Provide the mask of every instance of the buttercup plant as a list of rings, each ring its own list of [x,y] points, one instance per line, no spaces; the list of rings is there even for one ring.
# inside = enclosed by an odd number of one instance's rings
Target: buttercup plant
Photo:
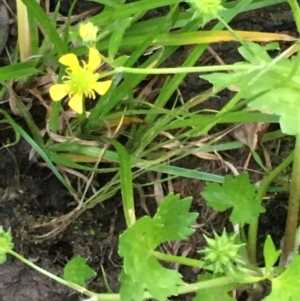
[[[254,103],[254,87],[267,71],[273,69],[277,58],[260,59],[252,58],[243,64],[194,67],[209,43],[239,37],[249,39],[249,32],[240,32],[234,36],[227,23],[242,10],[251,10],[250,0],[224,2],[224,8],[220,0],[189,0],[190,9],[182,11],[178,1],[136,1],[128,4],[123,1],[105,1],[104,10],[90,18],[94,23],[85,20],[81,26],[66,23],[65,31],[56,31],[55,17],[52,22],[36,1],[22,0],[29,8],[30,17],[35,17],[48,36],[38,53],[45,54],[45,50],[51,50],[51,56],[42,55],[37,66],[35,60],[2,68],[0,75],[2,80],[15,80],[20,74],[20,67],[26,68],[26,75],[45,73],[45,67],[59,61],[66,69],[66,73],[49,90],[53,102],[49,123],[48,135],[44,135],[24,106],[23,110],[32,135],[16,123],[5,110],[0,109],[4,117],[2,122],[11,124],[17,134],[26,139],[39,155],[38,161],[44,160],[61,182],[69,189],[77,203],[76,209],[41,225],[50,233],[32,233],[37,242],[57,235],[84,212],[105,201],[109,202],[116,193],[121,191],[121,200],[127,227],[120,236],[118,248],[123,268],[119,278],[121,290],[112,294],[99,294],[85,289],[85,282],[96,274],[87,265],[88,259],[70,260],[64,270],[63,279],[51,274],[14,252],[11,233],[0,230],[0,262],[4,262],[8,253],[45,275],[86,295],[89,301],[104,300],[140,301],[151,298],[164,301],[170,296],[188,293],[197,293],[193,301],[233,300],[238,289],[247,289],[254,283],[267,279],[272,282],[272,293],[265,301],[298,301],[300,258],[293,245],[290,267],[278,267],[277,262],[281,252],[269,236],[264,245],[264,266],[261,258],[258,266],[256,258],[257,222],[264,209],[262,201],[274,178],[293,161],[292,155],[267,175],[260,187],[256,187],[247,174],[222,176],[193,169],[174,166],[173,162],[188,155],[199,155],[202,159],[202,153],[229,150],[243,147],[236,141],[224,143],[218,139],[214,126],[222,123],[257,122],[278,122],[277,116],[242,110],[247,102],[254,107],[276,100],[275,107],[268,108],[268,112],[279,113],[285,95],[290,103],[291,89],[280,91],[277,80],[285,84],[289,78],[283,77],[283,63],[270,79],[277,82],[266,81],[257,88],[267,87],[275,93],[257,101],[262,91],[257,91]],[[159,173],[172,177],[182,176],[208,182],[200,194],[214,211],[231,211],[229,219],[237,233],[233,235],[222,230],[225,226],[207,222],[208,234],[204,236],[198,223],[197,212],[189,212],[193,199],[171,194],[158,203],[157,213],[153,216],[135,216],[135,208],[139,201],[133,191],[135,181],[148,172]],[[189,99],[168,109],[168,103],[172,94],[180,90],[180,84],[189,73],[206,74],[214,71],[227,71],[217,76],[216,88],[207,94],[202,92],[194,99]],[[222,109],[221,105],[208,112],[197,107],[199,103],[217,95],[221,87],[227,88],[232,86],[240,88],[240,92]],[[201,269],[200,273],[209,278],[199,278],[192,283],[186,283],[179,270],[175,270],[161,261]],[[172,58],[177,46],[197,44],[188,54],[185,61],[170,68],[163,68],[163,63]],[[139,88],[147,82],[150,74],[168,74],[168,78],[163,85],[149,87],[158,94],[147,98],[149,85],[140,93]],[[143,14],[160,6],[169,6],[168,14],[157,19],[143,21]],[[86,115],[85,99],[105,94],[111,89]],[[61,114],[59,100],[68,99],[70,108],[78,114],[74,119],[72,114]],[[179,240],[185,240],[196,230],[200,238],[189,252],[190,241],[181,244]],[[213,31],[199,31],[199,27],[214,18],[218,21]],[[106,56],[113,70],[99,74],[98,67]],[[108,172],[108,182],[100,186],[97,177]],[[82,60],[75,54],[82,53],[82,44],[87,48],[87,59]],[[171,253],[175,248],[164,252],[164,244],[176,243],[176,253]],[[272,35],[264,33],[254,33],[255,39],[266,39]],[[195,144],[195,138],[205,137],[204,145]],[[291,73],[290,62],[286,57],[286,75]],[[296,102],[286,116],[295,116]],[[153,185],[161,180],[147,179],[146,185]],[[249,57],[249,47],[246,42],[242,41],[247,47],[241,51]],[[113,84],[111,80],[100,81],[108,75],[114,75]],[[91,229],[93,237],[98,238],[98,229]],[[193,251],[198,251],[201,256],[195,259]],[[254,5],[261,5],[265,1],[253,1]],[[206,298],[200,292],[210,291]],[[261,55],[254,47],[252,53]],[[295,102],[299,93],[295,90]],[[288,296],[283,296],[281,291],[287,292]],[[215,133],[210,138],[211,130]],[[100,164],[104,159],[107,164]],[[211,297],[216,292],[218,296]]]

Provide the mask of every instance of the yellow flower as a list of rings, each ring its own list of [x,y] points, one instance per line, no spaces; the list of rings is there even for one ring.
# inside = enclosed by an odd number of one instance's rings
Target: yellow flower
[[[87,43],[91,42],[95,42],[97,37],[98,30],[99,29],[90,22],[87,22],[87,23],[80,25],[79,30],[79,34],[83,41]]]
[[[99,53],[96,49],[90,47],[88,61],[87,65],[83,60],[81,66],[78,59],[75,54],[67,54],[62,56],[59,60],[60,63],[68,67],[66,70],[66,74],[63,78],[63,84],[55,84],[50,87],[49,93],[53,101],[59,101],[68,95],[70,99],[68,104],[73,110],[79,114],[83,113],[83,104],[84,96],[94,99],[96,98],[95,92],[103,96],[109,89],[113,81],[109,80],[98,82],[99,74],[93,72],[99,67],[101,60]]]

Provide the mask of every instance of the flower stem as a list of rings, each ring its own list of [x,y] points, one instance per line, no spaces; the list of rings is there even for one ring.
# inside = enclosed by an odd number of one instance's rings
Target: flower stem
[[[255,202],[257,202],[261,203],[264,197],[269,186],[276,176],[277,176],[289,165],[293,162],[294,155],[293,151],[287,158],[285,158],[283,162],[277,167],[265,178],[256,195]],[[257,233],[259,218],[257,218],[254,222],[249,225],[248,238],[247,247],[249,263],[256,264]]]
[[[300,202],[300,132],[296,136],[296,141],[294,153],[294,157],[292,173],[291,181],[290,186],[290,193],[288,207],[288,212],[285,231],[285,235],[283,248],[281,257],[280,262],[283,265],[285,265],[291,253],[293,253],[295,245],[295,239],[297,227],[298,226]]]
[[[232,70],[230,71],[248,70],[254,68],[263,69],[266,64],[262,64],[257,66],[250,64],[243,64],[237,65],[232,65],[210,66],[183,67],[165,68],[140,68],[122,67],[118,67],[111,72],[112,74],[116,73],[120,73],[143,74],[172,74],[191,73],[206,72],[223,71],[227,71]],[[105,73],[106,77],[109,73]]]

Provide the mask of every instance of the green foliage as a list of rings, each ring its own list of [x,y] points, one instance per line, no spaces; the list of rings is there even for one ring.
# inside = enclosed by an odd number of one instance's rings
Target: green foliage
[[[251,184],[249,178],[247,174],[241,174],[234,178],[230,176],[226,176],[223,184],[221,185],[214,183],[207,183],[201,195],[213,209],[221,212],[231,208],[233,209],[230,217],[230,221],[235,224],[238,224],[242,226],[246,223],[250,223],[257,219],[259,214],[265,211],[263,207],[255,199],[255,186]]]
[[[232,285],[221,285],[213,289],[210,289],[210,288],[197,291],[196,295],[193,299],[193,301],[234,301],[235,299],[229,296],[228,293],[234,289],[234,285],[230,284]],[[212,279],[214,279],[214,276],[207,274],[205,275],[199,275],[198,277],[198,281],[204,281]]]
[[[7,253],[12,249],[14,245],[12,242],[12,236],[10,228],[9,230],[5,232],[2,225],[1,227],[0,225],[0,264],[6,262],[7,258]]]
[[[236,244],[235,242],[236,234],[231,236],[227,234],[224,228],[221,237],[214,231],[214,238],[212,239],[205,236],[204,237],[208,245],[203,249],[198,252],[204,254],[204,260],[207,265],[213,264],[213,271],[215,274],[222,273],[228,274],[233,272],[233,268],[235,264],[240,264],[245,265],[245,263],[242,259],[239,253],[240,249],[245,244]]]
[[[258,97],[248,105],[252,108],[267,111],[271,111],[280,116],[280,120],[279,120],[282,132],[289,135],[296,135],[300,133],[300,122],[298,117],[300,113],[299,104],[299,88],[297,87],[285,86],[287,87],[277,87]],[[283,83],[289,80],[287,77],[282,79]]]
[[[268,235],[265,241],[264,246],[263,252],[265,263],[266,272],[268,273],[274,265],[278,259],[281,253],[281,250],[276,250],[276,248],[272,240],[271,236]]]
[[[16,65],[15,64],[0,68],[0,81],[5,81],[14,80],[14,79],[33,75],[38,73],[39,72],[35,67],[35,63],[31,61],[32,62],[23,62]]]
[[[154,255],[153,252],[159,245],[167,241],[185,239],[195,231],[190,227],[195,221],[197,217],[198,213],[189,213],[189,209],[191,204],[191,198],[187,198],[180,200],[179,196],[170,194],[162,201],[157,212],[153,218],[146,216],[140,219],[120,236],[119,247],[119,254],[124,258],[123,269],[120,279],[122,285],[120,291],[121,299],[125,301],[133,300],[136,301],[143,300],[144,293],[147,291],[156,299],[163,301],[170,295],[177,295],[179,287],[184,285],[181,274],[176,271],[171,270],[164,267],[160,264]]]
[[[246,46],[242,46],[238,49],[241,54],[251,65],[243,71],[236,71],[232,73],[216,73],[201,76],[212,83],[215,89],[234,86],[240,88],[244,96],[248,101],[248,106],[253,109],[275,114],[280,116],[279,122],[283,133],[290,135],[295,135],[299,133],[300,123],[298,117],[300,113],[299,104],[299,96],[300,70],[299,68],[300,58],[299,54],[291,59],[286,58],[283,54],[277,58],[273,60],[266,51],[273,47],[266,48],[253,43],[247,43]],[[236,66],[246,65],[247,67],[247,63],[237,63]],[[262,86],[260,82],[264,83]]]
[[[69,261],[64,268],[64,279],[68,281],[72,282],[84,287],[85,285],[85,281],[92,277],[96,276],[96,272],[86,264],[87,259],[83,258],[79,256],[76,256]]]
[[[264,301],[279,301],[277,300],[286,301],[295,301],[299,300],[300,274],[300,255],[295,255],[288,269],[281,274],[281,275],[276,278],[272,279],[272,291],[267,297],[262,300]]]
[[[219,142],[219,138],[213,135],[204,145],[197,146],[194,139],[208,134],[214,126],[220,123],[232,124],[242,122],[279,122],[283,133],[297,136],[300,128],[298,99],[300,79],[299,67],[300,61],[299,53],[289,60],[287,51],[274,58],[267,54],[269,50],[279,49],[278,44],[273,43],[263,46],[254,43],[242,41],[239,50],[245,61],[233,65],[196,67],[209,43],[227,39],[227,32],[221,30],[239,13],[279,2],[274,0],[260,1],[243,0],[226,2],[217,0],[186,0],[190,6],[189,10],[182,9],[180,0],[131,1],[93,0],[104,5],[103,10],[88,20],[100,28],[96,48],[100,51],[104,65],[99,68],[99,77],[109,79],[113,82],[109,91],[96,101],[87,103],[87,113],[79,117],[71,115],[65,130],[61,123],[69,115],[63,113],[64,108],[58,102],[49,106],[47,96],[41,92],[50,120],[47,134],[37,126],[26,106],[17,98],[15,103],[28,125],[22,128],[4,109],[0,109],[2,123],[7,123],[26,140],[68,190],[81,201],[71,220],[88,208],[111,198],[116,192],[121,190],[125,218],[128,228],[120,237],[119,253],[124,259],[123,269],[120,276],[121,286],[120,294],[102,294],[98,296],[84,288],[85,281],[96,275],[83,258],[75,257],[64,268],[64,280],[41,269],[12,251],[13,246],[11,233],[0,228],[0,263],[4,263],[8,252],[32,267],[57,281],[88,295],[91,299],[135,301],[150,298],[166,300],[169,296],[198,291],[194,301],[235,300],[227,293],[237,288],[239,283],[254,283],[267,278],[272,281],[273,291],[265,300],[297,300],[297,293],[300,255],[296,255],[290,267],[282,274],[275,278],[281,270],[274,266],[280,255],[271,238],[267,237],[264,246],[265,267],[259,268],[246,263],[255,263],[255,246],[251,259],[251,246],[256,245],[256,226],[260,213],[264,212],[261,202],[273,178],[268,174],[257,192],[245,173],[236,177],[214,175],[200,170],[174,166],[169,163],[189,155],[242,148],[243,144],[237,141]],[[214,238],[205,237],[207,245],[202,252],[204,262],[196,259],[158,252],[158,247],[165,242],[183,240],[193,233],[192,225],[197,217],[197,213],[189,213],[191,198],[180,200],[179,196],[169,195],[160,205],[154,217],[145,216],[135,222],[133,186],[137,177],[150,171],[163,173],[171,177],[185,177],[209,181],[202,193],[208,204],[218,211],[232,210],[229,221],[240,226],[235,235],[227,234],[224,230],[221,236],[214,233]],[[12,57],[12,65],[1,68],[0,81],[4,81],[2,95],[15,79],[26,75],[26,88],[30,91],[40,90],[40,83],[50,83],[31,76],[41,74],[60,83],[64,69],[57,71],[58,60],[64,53],[73,53],[81,60],[87,52],[86,45],[78,38],[78,24],[71,23],[72,7],[66,22],[57,29],[58,3],[56,13],[48,15],[36,1],[22,0],[27,8],[34,32],[43,40],[38,39],[30,45],[37,56],[24,63],[16,63],[17,57]],[[188,73],[197,72],[201,72],[224,71],[231,73],[214,73],[201,76],[213,84],[215,90],[202,93],[181,103],[180,86]],[[192,284],[184,283],[181,274],[162,265],[161,260],[205,269],[211,273],[199,277],[198,281]],[[200,110],[198,105],[216,95],[223,87],[239,91],[226,106],[217,111]],[[150,101],[139,92],[146,78],[152,74],[168,74],[164,84],[153,90],[159,93]],[[76,170],[72,175],[82,172],[82,177],[89,176],[86,187],[79,193],[55,166]],[[95,174],[113,173],[111,180],[89,197],[89,186]],[[196,44],[184,60],[174,60],[178,46]],[[215,17],[219,20],[212,31],[199,31],[199,27]],[[171,69],[161,67],[172,60],[178,64]],[[162,8],[163,14],[149,18],[150,9],[160,12]],[[175,94],[177,98],[172,109],[168,105]],[[99,164],[101,160],[112,163],[106,168]],[[246,224],[250,224],[248,236],[242,227]],[[256,111],[242,111],[245,105]],[[118,139],[123,134],[127,139]],[[20,84],[12,86],[17,89]],[[31,85],[34,79],[34,90]]]
[[[132,179],[131,164],[131,159],[126,149],[122,144],[117,141],[112,140],[111,143],[115,147],[118,154],[120,165],[120,170],[121,190],[123,202],[123,207],[125,219],[128,227],[132,225],[135,221],[135,212],[134,203]]]
[[[66,43],[65,45],[60,37],[58,32],[55,27],[52,23],[49,18],[41,7],[36,1],[26,0],[22,0],[22,1],[26,6],[29,12],[29,18],[35,18],[43,27],[50,39],[56,49],[57,53],[60,55],[65,54],[67,50]]]
[[[125,31],[130,25],[132,21],[132,18],[127,18],[120,21],[121,22],[115,24],[115,28],[114,32],[113,32],[110,40],[108,53],[110,59],[113,59],[117,53],[121,44],[123,36]]]

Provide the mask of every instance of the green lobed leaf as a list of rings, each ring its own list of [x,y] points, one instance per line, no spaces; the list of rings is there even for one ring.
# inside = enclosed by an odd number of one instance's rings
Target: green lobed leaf
[[[282,56],[277,58],[277,60],[274,64],[266,50],[269,49],[254,43],[247,43],[247,47],[240,47],[239,51],[247,61],[254,65],[249,70],[234,72],[229,74],[219,73],[204,75],[201,77],[213,84],[214,89],[224,88],[233,86],[237,86],[242,90],[247,88],[247,93],[244,98],[251,100],[248,104],[250,108],[264,112],[275,114],[280,116],[279,120],[282,132],[289,135],[297,135],[300,130],[300,119],[298,118],[300,111],[300,107],[299,94],[300,90],[299,86],[300,82],[300,55],[296,56],[290,59]],[[263,81],[263,86],[259,83]]]
[[[181,277],[182,277],[177,271],[173,271],[165,268],[160,265],[157,259],[153,256],[152,252],[161,242],[158,235],[163,231],[163,225],[158,221],[146,216],[137,221],[133,226],[128,229],[120,236],[119,253],[124,258],[123,267],[123,275],[124,273],[128,276],[120,278],[121,284],[120,294],[123,301],[135,300],[134,301],[142,300],[143,296],[142,292],[149,291],[152,296],[156,299],[163,301],[169,296],[178,294],[178,286],[183,284]],[[139,289],[140,294],[132,293],[128,286],[132,287],[134,283]],[[122,282],[125,278],[128,282]]]
[[[164,200],[159,207],[157,212],[154,217],[155,221],[157,219],[161,221],[164,226],[161,241],[174,240],[181,240],[185,239],[195,231],[190,227],[196,220],[199,213],[189,213],[190,205],[191,207],[192,198],[180,199],[179,195],[169,194]]]
[[[183,283],[181,274],[176,271],[168,269],[162,266],[153,254],[153,251],[162,243],[169,240],[176,240],[183,239],[194,231],[189,227],[195,221],[197,214],[188,212],[191,202],[190,198],[180,200],[178,195],[171,194],[161,203],[157,213],[153,218],[146,216],[140,219],[120,236],[119,249],[119,254],[124,258],[123,267],[123,271],[120,278],[121,284],[120,296],[123,301],[128,301],[132,300],[137,301],[142,300],[145,292],[148,291],[155,299],[163,301],[170,295],[177,295],[179,286],[184,284]]]
[[[207,201],[208,205],[214,208],[214,210],[220,211],[224,211],[232,207],[233,208],[232,212],[230,216],[230,221],[235,224],[242,226],[246,223],[250,223],[254,221],[258,218],[259,214],[266,210],[260,204],[255,201],[255,191],[256,189],[254,185],[250,183],[248,174],[241,174],[234,178],[230,176],[226,176],[223,184],[221,185],[214,183],[207,183],[204,190],[201,194],[203,198]]]
[[[213,86],[213,91],[217,91],[220,89],[227,88],[231,86],[236,84],[237,82],[241,83],[243,75],[243,73],[239,72],[231,73],[227,73],[218,72],[210,74],[202,75],[200,77],[210,82]]]
[[[278,259],[281,253],[281,250],[276,250],[276,248],[271,237],[271,236],[268,235],[265,241],[264,246],[263,252],[265,264],[265,267],[267,271],[271,269],[274,265]]]
[[[255,100],[249,103],[249,107],[256,109],[267,111],[271,111],[276,114],[280,116],[279,120],[282,132],[288,135],[297,135],[300,130],[300,100],[299,98],[300,88],[294,87],[284,86],[277,88],[273,89],[266,93],[255,98]]]
[[[122,300],[125,301],[129,301],[133,300],[138,301],[143,301],[144,299],[144,293],[145,289],[142,283],[134,281],[130,276],[131,275],[126,274],[123,269],[119,279],[122,284],[120,291],[120,295],[122,296]]]
[[[69,261],[64,268],[64,279],[71,282],[75,283],[81,286],[85,286],[85,281],[90,278],[96,276],[96,272],[86,264],[87,259],[83,258],[79,256],[76,256]]]
[[[239,53],[249,62],[256,64],[263,62],[271,62],[272,59],[266,50],[273,50],[278,48],[277,44],[268,45],[266,46],[262,46],[256,43],[250,42],[244,42],[244,46],[240,46],[238,49]]]
[[[280,276],[272,280],[272,291],[267,297],[262,300],[265,301],[297,301],[299,300],[300,274],[300,255],[296,255],[293,259],[288,269],[283,272]]]

